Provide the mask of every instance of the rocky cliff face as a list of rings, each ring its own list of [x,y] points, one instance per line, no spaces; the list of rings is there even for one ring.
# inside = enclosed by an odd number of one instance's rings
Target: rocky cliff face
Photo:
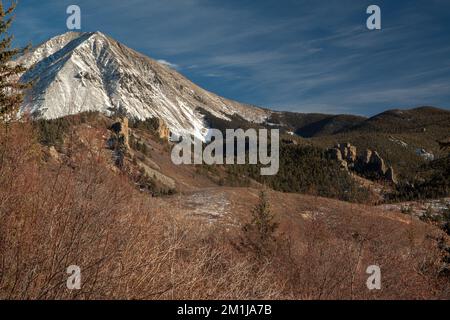
[[[383,158],[379,155],[377,151],[373,151],[369,149],[365,150],[362,155],[358,156],[357,152],[357,148],[349,143],[339,144],[327,151],[329,157],[339,162],[342,168],[348,170],[352,170],[361,175],[375,179],[383,179],[393,183],[397,183],[393,167],[391,166],[387,166]]]
[[[169,128],[166,124],[164,120],[159,118],[158,121],[158,133],[160,138],[165,140],[169,140],[171,135],[170,129]]]
[[[203,140],[207,132],[205,122],[198,109],[203,108],[220,119],[230,120],[229,116],[238,114],[246,120],[259,123],[264,121],[268,115],[268,111],[229,100],[211,93],[197,86],[172,69],[125,46],[100,32],[90,33],[79,33],[69,32],[49,40],[18,59],[18,62],[32,68],[21,77],[24,81],[35,79],[35,85],[26,98],[21,111],[30,113],[35,116],[50,119],[87,111],[99,111],[106,114],[112,114],[118,104],[124,109],[128,117],[142,120],[155,117],[163,119],[170,131],[179,135],[192,134]]]
[[[130,147],[129,142],[129,123],[128,118],[124,117],[118,117],[111,127],[111,136],[108,141],[108,145],[110,149],[114,151],[115,164],[122,168],[125,153],[127,153]]]

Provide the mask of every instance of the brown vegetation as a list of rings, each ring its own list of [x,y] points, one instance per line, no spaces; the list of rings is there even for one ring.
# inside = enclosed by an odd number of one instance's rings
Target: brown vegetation
[[[38,144],[34,129],[27,123],[16,123],[11,126],[7,136],[1,127],[0,200],[0,298],[9,299],[301,299],[449,298],[448,278],[441,274],[444,258],[437,240],[445,236],[435,228],[400,215],[384,216],[367,207],[331,200],[270,192],[268,200],[273,206],[275,217],[280,226],[275,235],[274,247],[261,259],[254,259],[255,253],[251,247],[242,245],[242,226],[251,221],[251,208],[259,203],[252,191],[236,190],[240,200],[232,202],[234,207],[245,205],[232,213],[234,224],[212,223],[180,214],[174,205],[161,205],[174,199],[152,199],[145,193],[139,193],[123,173],[111,169],[109,161],[102,152],[105,142],[91,137],[83,137],[83,144],[73,135],[59,161],[43,161],[42,146]],[[382,270],[382,291],[367,291],[365,269],[368,264],[379,264]],[[82,273],[82,290],[68,290],[66,269],[71,265],[80,265]],[[183,205],[181,195],[178,204]]]

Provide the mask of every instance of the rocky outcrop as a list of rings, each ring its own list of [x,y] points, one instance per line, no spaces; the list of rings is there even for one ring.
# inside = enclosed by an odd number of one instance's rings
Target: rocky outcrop
[[[328,155],[329,155],[331,159],[339,161],[343,161],[342,154],[341,150],[338,148],[333,148],[328,150]]]
[[[115,134],[120,143],[124,144],[128,149],[129,147],[129,123],[128,118],[124,117],[122,118],[117,118],[115,123],[111,126],[111,129]]]
[[[370,169],[381,176],[384,176],[386,173],[387,169],[384,159],[377,153],[379,152],[374,151],[371,155],[370,160],[369,158],[369,163],[367,164],[370,168]]]
[[[368,164],[370,161],[372,155],[372,151],[370,149],[366,149],[363,155],[362,159],[361,159],[364,164]]]
[[[130,147],[129,144],[129,125],[128,118],[124,117],[118,117],[115,123],[112,124],[111,129],[112,133],[110,138],[108,141],[109,148],[114,151],[114,157],[116,165],[120,168],[122,168],[124,163],[124,158]]]
[[[339,162],[340,166],[346,170],[351,170],[362,176],[372,179],[382,179],[393,183],[397,183],[394,170],[391,166],[387,166],[384,160],[377,151],[373,151],[367,148],[362,155],[358,156],[357,152],[357,148],[349,143],[335,145],[335,147],[327,150],[327,153],[330,158]]]
[[[352,163],[356,161],[357,157],[356,147],[351,145],[350,143],[345,143],[347,144],[338,144],[336,148],[340,150],[341,154],[343,160],[347,161],[348,163]]]
[[[170,136],[171,133],[169,128],[166,124],[164,120],[160,118],[158,118],[158,133],[160,138],[165,140],[169,140]]]
[[[385,174],[385,178],[389,181],[395,184],[397,184],[397,180],[395,175],[394,170],[392,166],[391,167],[390,165]]]
[[[347,161],[343,159],[343,155],[341,149],[337,147],[328,150],[328,154],[330,158],[337,161],[340,165],[340,167],[346,170],[348,170],[348,165]]]
[[[60,155],[54,146],[51,146],[47,148],[43,148],[43,154],[45,158],[46,161],[55,161],[58,163],[62,162],[61,161],[61,157]]]

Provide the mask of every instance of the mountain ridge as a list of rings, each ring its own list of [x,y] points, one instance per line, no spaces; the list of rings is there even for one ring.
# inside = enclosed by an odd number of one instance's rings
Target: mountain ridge
[[[130,117],[141,119],[156,117],[164,119],[171,131],[177,134],[190,133],[202,139],[208,134],[202,115],[196,110],[200,107],[205,108],[217,117],[225,119],[234,114],[238,114],[250,122],[261,123],[271,113],[267,110],[233,101],[216,95],[201,88],[174,70],[134,50],[99,32],[81,33],[70,32],[53,38],[34,48],[16,61],[30,68],[21,78],[23,82],[35,79],[35,84],[26,97],[21,111],[30,113],[35,116],[50,119],[61,117],[86,111],[98,111],[109,114],[121,106]]]
[[[200,87],[172,68],[130,48],[102,33],[98,32],[69,32],[53,37],[37,46],[15,61],[31,69],[22,75],[22,81],[35,80],[35,84],[26,96],[20,112],[27,112],[36,117],[51,119],[88,111],[98,111],[110,115],[120,107],[131,117],[141,120],[156,117],[163,119],[174,134],[192,134],[205,141],[210,124],[204,112],[226,124],[239,118],[255,126],[277,127],[305,138],[330,135],[361,130],[395,130],[404,129],[407,124],[397,127],[398,123],[391,119],[404,120],[401,115],[409,115],[416,117],[424,112],[429,113],[438,119],[443,113],[445,120],[450,111],[431,107],[420,107],[408,110],[391,109],[370,117],[342,114],[335,115],[331,114],[274,111],[256,106],[242,103],[221,97]]]

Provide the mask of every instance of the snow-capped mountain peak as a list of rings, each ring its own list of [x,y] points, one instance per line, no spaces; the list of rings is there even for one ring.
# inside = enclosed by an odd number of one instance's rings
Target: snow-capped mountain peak
[[[16,61],[30,68],[21,78],[25,81],[34,79],[35,84],[27,95],[21,110],[35,116],[50,119],[87,111],[98,111],[108,114],[120,105],[130,117],[141,119],[156,117],[163,119],[174,134],[192,133],[203,140],[207,130],[199,109],[204,109],[217,117],[229,120],[230,115],[237,114],[250,121],[262,123],[269,113],[262,109],[238,103],[215,95],[199,87],[168,66],[143,55],[123,45],[100,32],[84,33],[70,32],[57,36],[38,46]]]

